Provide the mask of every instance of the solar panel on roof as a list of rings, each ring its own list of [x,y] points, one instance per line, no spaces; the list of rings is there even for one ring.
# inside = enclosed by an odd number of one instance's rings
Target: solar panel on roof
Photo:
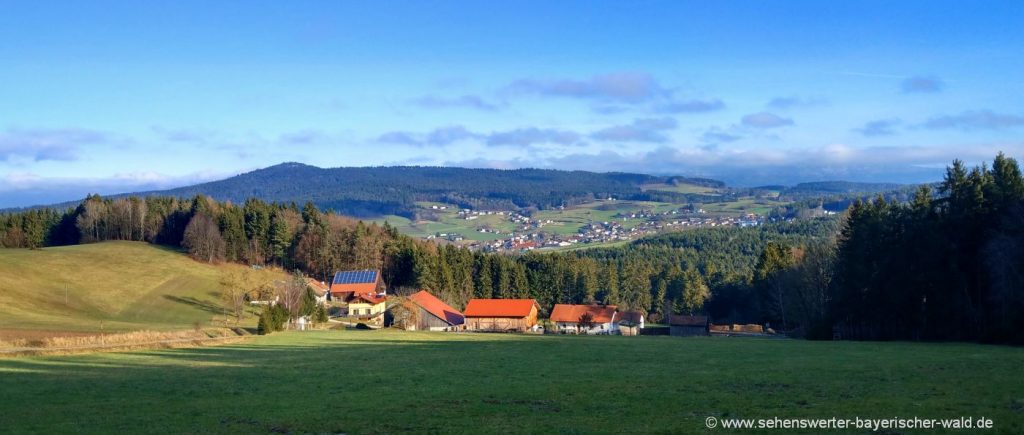
[[[333,280],[333,284],[344,284],[367,283],[375,282],[377,277],[377,270],[360,270],[358,271],[347,271],[337,272]]]

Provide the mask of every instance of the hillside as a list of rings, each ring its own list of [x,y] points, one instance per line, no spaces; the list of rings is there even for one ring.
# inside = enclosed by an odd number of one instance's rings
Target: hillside
[[[341,214],[359,217],[373,217],[393,215],[415,218],[417,201],[433,201],[453,204],[466,208],[487,208],[506,209],[534,207],[544,209],[581,203],[611,196],[621,199],[654,200],[661,198],[684,199],[687,195],[677,192],[644,192],[641,186],[661,183],[705,185],[721,188],[721,182],[702,179],[666,178],[640,174],[530,169],[501,170],[442,167],[357,167],[323,168],[296,163],[284,163],[222,180],[163,191],[143,192],[142,195],[165,195],[183,197],[205,194],[217,199],[240,203],[252,197],[271,202],[313,202],[323,209],[331,209]]]
[[[0,249],[0,332],[15,330],[90,332],[102,330],[173,329],[192,327],[196,322],[207,326],[216,315],[220,319],[219,284],[222,275],[229,270],[247,270],[243,265],[210,265],[197,262],[173,250],[139,242],[106,242],[94,244],[46,248],[38,250]],[[286,278],[282,272],[262,270],[249,273],[250,283],[263,282]]]

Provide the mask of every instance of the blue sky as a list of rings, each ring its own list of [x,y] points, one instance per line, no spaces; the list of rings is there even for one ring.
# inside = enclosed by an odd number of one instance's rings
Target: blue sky
[[[780,184],[829,179],[906,182],[935,180],[953,157],[977,164],[1001,150],[1020,157],[1024,143],[1024,2],[863,1],[619,2],[313,2],[4,2],[0,3],[0,207],[78,199],[89,192],[112,193],[174,186],[224,177],[290,160],[324,167],[407,164],[488,167],[534,167],[709,176],[737,185]]]

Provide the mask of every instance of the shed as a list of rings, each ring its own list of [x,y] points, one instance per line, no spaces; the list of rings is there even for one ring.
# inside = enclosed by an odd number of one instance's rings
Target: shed
[[[501,332],[526,332],[537,325],[537,314],[539,310],[539,304],[533,299],[471,299],[464,312],[467,330],[476,331]]]
[[[669,317],[670,333],[673,336],[705,336],[709,335],[709,320],[707,316],[681,315],[673,315]]]
[[[414,305],[418,307],[419,311],[415,325],[410,325],[405,328],[412,330],[449,331],[459,330],[464,328],[465,318],[463,314],[425,290],[422,290],[405,298]]]
[[[640,330],[644,329],[645,325],[645,313],[640,311],[623,311],[618,313],[616,321],[620,334],[624,335],[633,336],[640,335]]]

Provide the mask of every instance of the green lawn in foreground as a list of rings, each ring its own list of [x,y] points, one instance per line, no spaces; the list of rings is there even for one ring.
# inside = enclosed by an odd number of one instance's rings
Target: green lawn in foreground
[[[221,347],[0,360],[0,427],[9,432],[178,433],[236,432],[353,433],[429,432],[484,433],[703,433],[705,417],[931,417],[984,416],[994,419],[997,434],[1024,432],[1024,378],[1018,373],[1024,360],[1024,349],[968,344],[871,343],[722,338],[530,336],[379,331],[326,331],[281,333]]]

